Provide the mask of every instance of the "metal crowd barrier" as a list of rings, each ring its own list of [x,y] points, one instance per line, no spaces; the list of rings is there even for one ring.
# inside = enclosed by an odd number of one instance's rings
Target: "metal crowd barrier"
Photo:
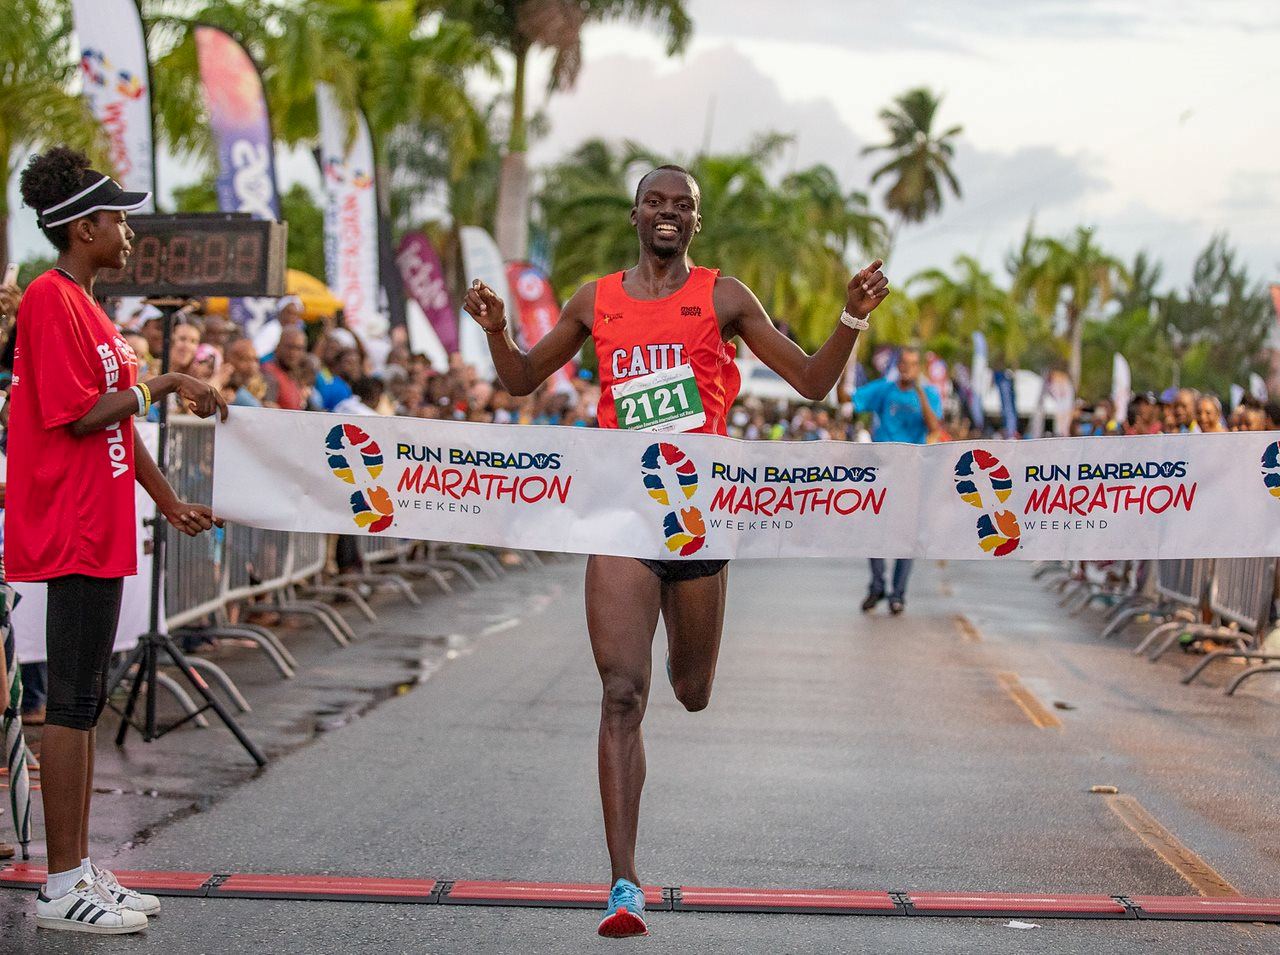
[[[1184,676],[1182,682],[1188,684],[1215,661],[1230,657],[1259,661],[1280,661],[1280,653],[1264,651],[1260,648],[1271,623],[1276,590],[1277,558],[1241,558],[1217,561],[1210,596],[1210,609],[1227,624],[1206,633],[1205,637],[1233,644],[1233,648],[1211,652]],[[1244,680],[1263,672],[1280,672],[1280,667],[1269,662],[1245,670],[1228,683],[1225,689],[1226,695],[1233,695]]]
[[[257,612],[307,617],[342,647],[357,639],[350,623],[324,598],[346,601],[370,622],[378,618],[364,597],[378,589],[392,589],[414,604],[422,603],[408,577],[428,577],[444,593],[452,592],[454,581],[478,589],[476,573],[493,580],[507,573],[500,561],[488,550],[455,545],[362,536],[356,538],[359,568],[336,574],[332,536],[267,530],[232,524],[194,538],[172,531],[168,535],[164,620],[169,633],[249,640],[265,655],[282,678],[293,678],[299,663],[271,628],[243,619]],[[170,420],[169,480],[182,500],[208,503],[212,496],[214,423],[189,416],[176,416]],[[212,662],[191,654],[187,658],[222,688],[242,712],[250,707],[228,676]],[[521,553],[518,558],[528,566],[538,566],[537,555]],[[190,712],[193,706],[178,700]]]
[[[1190,626],[1200,624],[1207,606],[1208,592],[1213,576],[1214,561],[1198,559],[1158,560],[1155,587],[1158,614],[1165,620],[1148,633],[1132,651],[1134,655],[1141,655],[1157,642],[1170,638],[1174,641]]]
[[[1131,595],[1115,607],[1102,636],[1111,637],[1138,616],[1152,616],[1160,621],[1133,649],[1135,656],[1146,652],[1153,663],[1174,646],[1189,640],[1192,647],[1210,641],[1227,646],[1209,653],[1181,679],[1188,685],[1215,662],[1232,657],[1255,662],[1227,683],[1224,692],[1231,696],[1245,680],[1259,674],[1280,672],[1280,652],[1262,649],[1269,630],[1275,625],[1275,602],[1280,595],[1279,558],[1255,558],[1163,560],[1136,565]],[[1060,564],[1037,571],[1037,578],[1051,573],[1066,574],[1065,580],[1079,579],[1079,572]]]

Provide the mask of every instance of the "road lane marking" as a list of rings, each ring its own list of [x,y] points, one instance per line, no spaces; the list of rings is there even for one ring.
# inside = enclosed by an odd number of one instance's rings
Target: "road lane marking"
[[[1004,671],[997,674],[997,680],[1000,686],[1031,721],[1039,728],[1061,728],[1062,724],[1056,715],[1049,709],[1023,684],[1016,673]]]
[[[971,621],[963,614],[957,614],[953,616],[953,621],[962,638],[968,642],[975,643],[982,642],[981,633]]]
[[[1135,797],[1127,794],[1107,796],[1108,805],[1121,821],[1194,889],[1205,897],[1223,897],[1240,895],[1239,891],[1207,862],[1182,843],[1150,814]]]
[[[506,620],[493,624],[485,628],[481,631],[481,636],[490,636],[519,626],[521,622],[520,618],[511,618]]]

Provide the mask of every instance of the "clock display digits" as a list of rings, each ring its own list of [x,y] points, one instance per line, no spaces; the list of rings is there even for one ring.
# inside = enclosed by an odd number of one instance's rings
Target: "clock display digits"
[[[204,269],[200,279],[207,284],[217,284],[222,282],[226,273],[228,257],[228,244],[225,236],[214,234],[207,237],[204,248]]]
[[[175,235],[169,241],[165,265],[166,281],[175,284],[187,284],[191,277],[191,260],[192,238],[187,235]]]
[[[241,215],[213,213],[151,214],[129,217],[135,234],[132,253],[124,269],[103,271],[96,286],[104,296],[184,296],[275,297],[283,294],[287,225]]]
[[[254,234],[244,234],[236,238],[234,261],[234,272],[233,281],[240,283],[252,282],[257,273],[260,264],[259,260],[262,248],[262,241],[260,235]]]
[[[143,285],[152,284],[158,281],[161,270],[161,240],[155,236],[143,236],[137,244],[133,251],[130,262],[133,267],[135,281]]]

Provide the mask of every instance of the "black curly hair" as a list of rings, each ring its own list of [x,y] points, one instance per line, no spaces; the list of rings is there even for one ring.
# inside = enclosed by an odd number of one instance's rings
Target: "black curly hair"
[[[695,203],[700,205],[700,189],[697,180],[685,167],[674,164],[662,164],[650,170],[642,176],[637,185],[633,205],[639,206],[644,183],[655,174],[666,171],[676,172],[685,176],[689,182],[695,199]]]
[[[25,204],[38,214],[80,192],[94,178],[88,157],[82,153],[64,146],[59,146],[32,157],[22,172],[20,178],[20,192]],[[50,228],[40,227],[46,238],[62,253],[70,247],[70,223]]]

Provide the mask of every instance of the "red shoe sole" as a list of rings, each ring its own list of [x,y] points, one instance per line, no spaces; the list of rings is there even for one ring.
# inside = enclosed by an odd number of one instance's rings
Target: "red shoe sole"
[[[647,927],[642,918],[622,908],[604,919],[599,925],[598,934],[603,937],[612,938],[624,938],[648,935]]]

